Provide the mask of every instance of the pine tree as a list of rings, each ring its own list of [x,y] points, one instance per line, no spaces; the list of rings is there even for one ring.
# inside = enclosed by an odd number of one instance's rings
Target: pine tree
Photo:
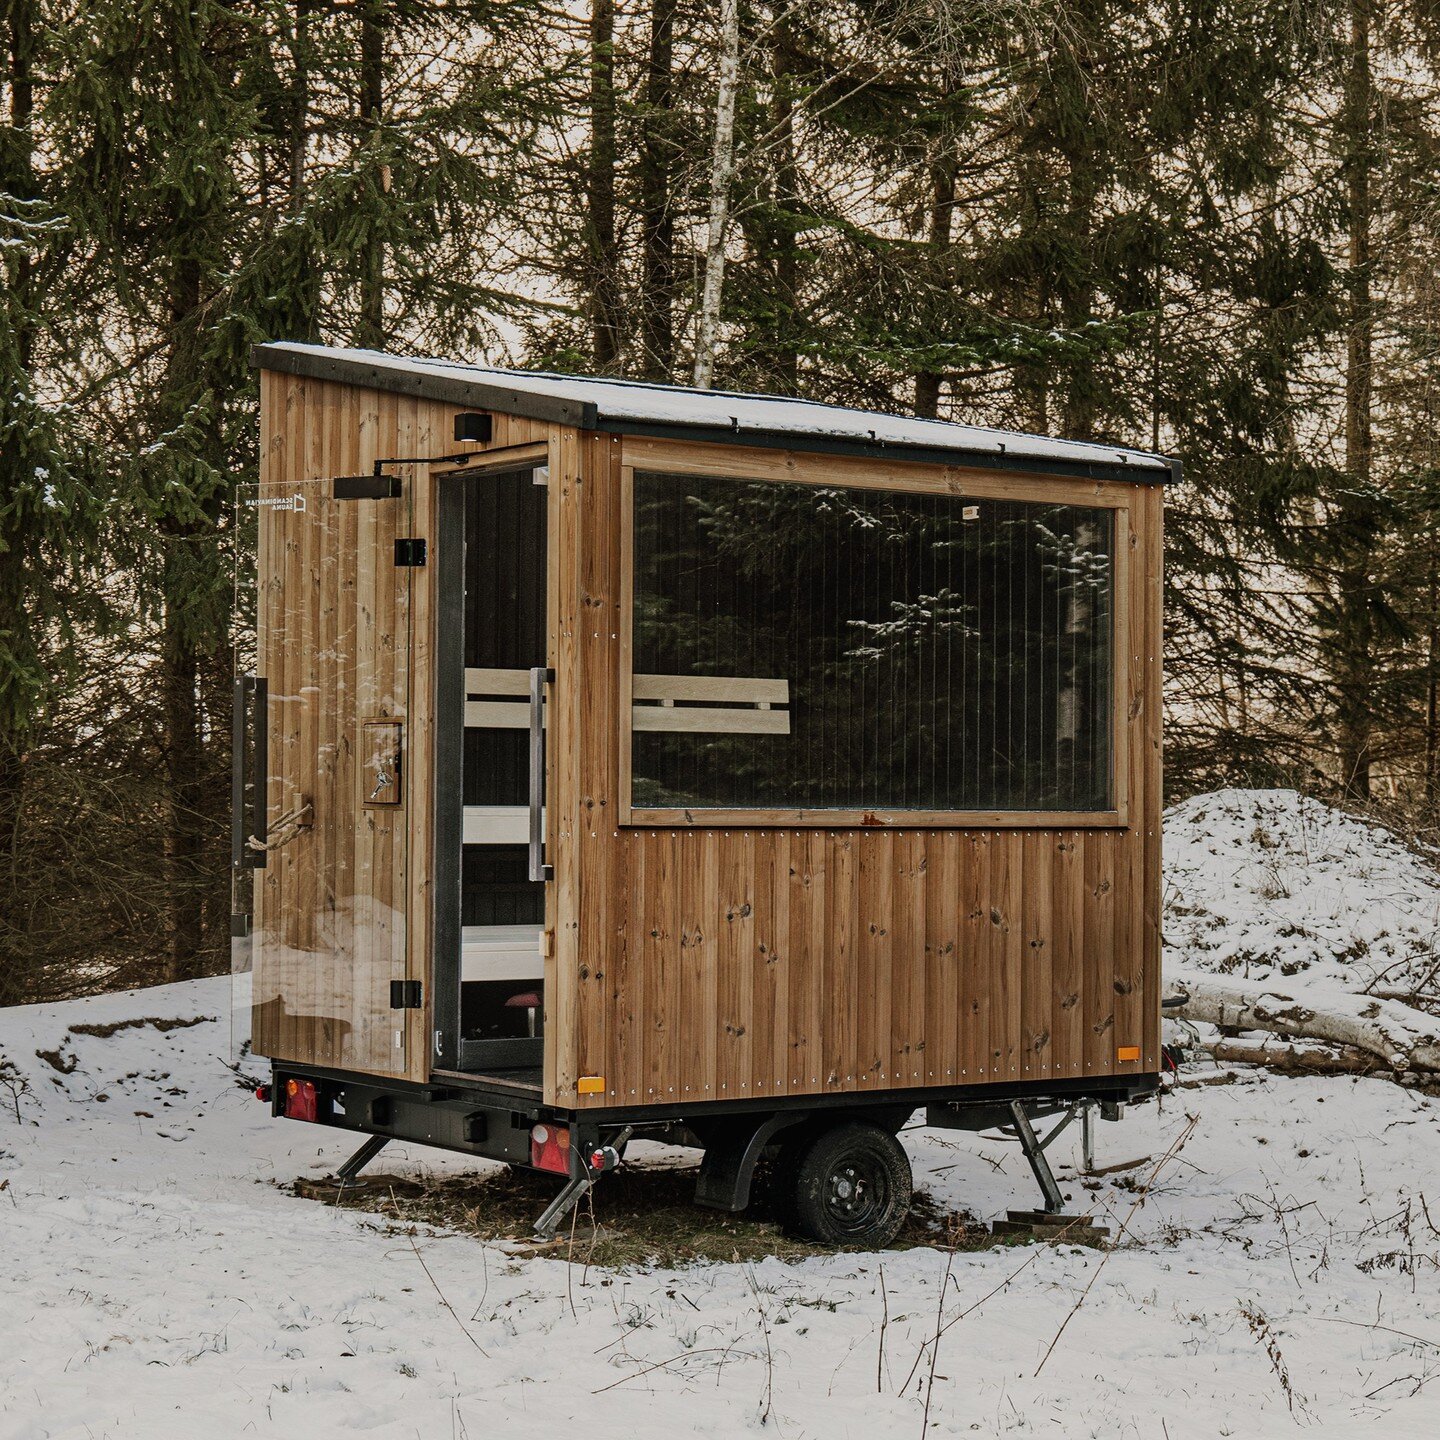
[[[105,615],[94,599],[94,561],[103,496],[83,434],[50,381],[56,359],[69,358],[70,307],[83,299],[70,278],[70,258],[84,241],[58,201],[54,157],[43,144],[43,116],[57,59],[59,16],[41,0],[6,0],[3,12],[4,72],[0,79],[0,963],[6,969],[13,927],[18,925],[24,873],[15,842],[26,798],[28,752],[78,668],[78,650]],[[0,974],[0,998],[14,993]]]

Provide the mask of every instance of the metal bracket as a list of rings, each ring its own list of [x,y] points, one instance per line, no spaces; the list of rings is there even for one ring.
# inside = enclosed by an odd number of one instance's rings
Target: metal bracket
[[[414,537],[405,537],[394,540],[394,562],[397,567],[424,567],[427,559],[427,543],[424,538]]]

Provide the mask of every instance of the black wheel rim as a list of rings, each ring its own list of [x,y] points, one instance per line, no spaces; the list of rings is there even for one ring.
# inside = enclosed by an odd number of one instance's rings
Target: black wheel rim
[[[861,1236],[873,1230],[886,1216],[890,1203],[890,1181],[885,1168],[873,1155],[851,1153],[834,1163],[824,1182],[824,1199],[826,1213],[836,1233],[845,1236]]]

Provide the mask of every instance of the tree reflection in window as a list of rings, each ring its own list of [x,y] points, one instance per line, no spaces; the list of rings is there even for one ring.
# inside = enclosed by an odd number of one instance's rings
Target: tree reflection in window
[[[1106,509],[640,472],[635,475],[634,671],[637,675],[735,677],[788,682],[788,717],[783,733],[730,732],[711,712],[714,726],[633,734],[632,802],[636,807],[1092,811],[1109,808],[1113,519]]]

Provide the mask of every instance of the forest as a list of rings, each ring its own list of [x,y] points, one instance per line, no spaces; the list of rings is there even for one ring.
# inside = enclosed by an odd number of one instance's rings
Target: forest
[[[1229,784],[1295,787],[1432,837],[1440,827],[1440,275],[1440,5],[1433,0],[738,0],[576,0],[3,0],[0,161],[0,1006],[218,972],[228,965],[228,798],[234,495],[256,466],[255,342],[290,339],[801,397],[1162,450],[1184,465],[1167,498],[1166,778],[1170,801]]]

